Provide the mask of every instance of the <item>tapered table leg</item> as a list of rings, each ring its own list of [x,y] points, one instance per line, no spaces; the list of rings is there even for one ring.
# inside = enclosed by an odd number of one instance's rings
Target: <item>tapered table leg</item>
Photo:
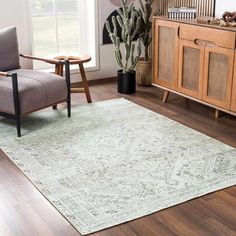
[[[56,64],[55,67],[55,74],[61,76],[63,76],[63,72],[64,66],[63,64]],[[57,105],[54,105],[53,108],[55,111],[57,109]]]
[[[87,80],[84,68],[83,63],[80,63],[79,66],[82,79],[83,85],[87,100],[88,103],[92,103],[92,101],[89,89]]]
[[[83,87],[84,88],[71,88],[71,92],[74,93],[84,93],[86,94],[87,102],[89,103],[93,102],[92,101],[88,84],[84,68],[83,63],[89,62],[91,60],[91,56],[87,55],[83,55],[80,57],[63,57],[65,56],[56,57],[56,59],[63,60],[67,59],[69,60],[71,65],[75,65],[78,64],[79,66],[80,71],[82,79]],[[63,64],[59,64],[55,66],[55,74],[60,75],[58,76],[63,76],[63,72],[64,68]],[[57,109],[57,106],[53,106],[53,109]]]

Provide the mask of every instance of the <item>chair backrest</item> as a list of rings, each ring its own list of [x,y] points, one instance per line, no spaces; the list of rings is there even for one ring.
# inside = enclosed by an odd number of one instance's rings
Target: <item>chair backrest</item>
[[[17,38],[16,27],[7,27],[9,28],[0,29],[0,71],[7,71],[20,68],[19,57],[18,43]]]

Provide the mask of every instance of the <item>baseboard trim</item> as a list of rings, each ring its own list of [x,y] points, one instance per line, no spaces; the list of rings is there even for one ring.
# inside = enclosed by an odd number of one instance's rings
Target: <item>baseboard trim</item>
[[[110,78],[105,78],[93,80],[89,80],[88,83],[90,85],[97,85],[106,83],[110,83],[115,81],[117,77],[108,77]],[[75,82],[71,84],[72,89],[73,88],[78,87],[82,87],[83,85],[82,81],[78,81],[80,82]]]

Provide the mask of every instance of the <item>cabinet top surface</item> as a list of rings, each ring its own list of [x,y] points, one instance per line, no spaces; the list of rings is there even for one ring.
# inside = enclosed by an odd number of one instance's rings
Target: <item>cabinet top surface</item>
[[[211,24],[198,23],[196,19],[177,19],[169,18],[166,16],[154,16],[154,19],[165,20],[167,21],[181,23],[193,25],[206,27],[213,28],[221,30],[231,31],[236,32],[236,27],[232,27],[228,26],[227,27],[223,27],[219,25]],[[214,18],[206,17],[199,17],[199,19],[212,19]]]

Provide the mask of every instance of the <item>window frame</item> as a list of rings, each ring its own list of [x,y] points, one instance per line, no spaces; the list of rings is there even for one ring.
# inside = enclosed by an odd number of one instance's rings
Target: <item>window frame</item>
[[[99,27],[98,18],[99,20],[98,9],[98,2],[97,0],[93,0],[94,2],[94,19],[95,19],[94,23],[95,33],[94,31],[95,39],[95,45],[94,43],[95,49],[95,66],[86,66],[86,62],[84,65],[85,71],[89,72],[92,71],[97,71],[100,69],[100,65],[99,46],[99,30],[98,32]],[[25,0],[27,4],[26,5],[25,14],[26,12],[26,22],[28,30],[28,36],[30,44],[28,47],[30,54],[37,56],[34,52],[34,48],[33,31],[33,20],[31,8],[31,0]],[[71,74],[79,74],[80,72],[79,67],[77,67],[71,68]],[[55,69],[52,64],[52,68],[42,69],[37,69],[40,71],[50,72],[54,72],[56,70]],[[33,67],[33,63],[32,61],[30,65],[32,69]],[[58,41],[58,35],[54,35],[57,39]],[[55,14],[51,14],[51,16],[55,16],[56,18]],[[44,15],[48,15],[50,14],[46,14]]]

